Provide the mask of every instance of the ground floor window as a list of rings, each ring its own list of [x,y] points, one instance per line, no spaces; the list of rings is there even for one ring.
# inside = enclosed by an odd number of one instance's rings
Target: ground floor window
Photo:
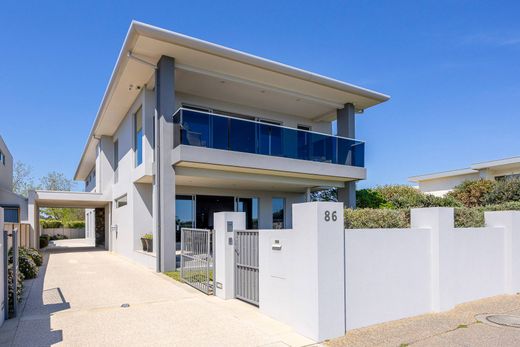
[[[272,199],[272,212],[273,226],[272,224],[273,229],[283,229],[285,226],[285,198],[276,198],[276,197]]]
[[[179,242],[181,241],[181,228],[191,228],[195,227],[194,210],[194,197],[190,195],[176,195],[176,208],[175,212],[176,216],[176,241]]]
[[[4,211],[4,222],[9,223],[18,223],[20,222],[19,213],[19,208],[17,207],[3,207]]]

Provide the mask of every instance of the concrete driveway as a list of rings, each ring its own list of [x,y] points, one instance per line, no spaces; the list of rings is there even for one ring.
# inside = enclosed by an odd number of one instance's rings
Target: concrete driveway
[[[297,334],[288,326],[262,315],[257,308],[237,300],[224,301],[212,296],[207,296],[186,285],[174,281],[161,274],[154,273],[119,256],[105,251],[87,247],[72,241],[63,241],[61,246],[47,251],[44,264],[37,279],[26,282],[26,298],[20,318],[6,321],[0,331],[0,345],[31,346],[46,346],[57,344],[79,346],[145,345],[192,346],[299,346],[311,344],[313,342]],[[127,309],[120,306],[129,303]]]

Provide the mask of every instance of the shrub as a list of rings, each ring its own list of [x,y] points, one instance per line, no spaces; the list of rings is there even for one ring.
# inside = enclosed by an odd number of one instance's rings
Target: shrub
[[[460,206],[460,203],[451,197],[438,197],[430,194],[426,194],[413,187],[404,185],[388,185],[374,188],[373,190],[379,193],[387,203],[387,207],[402,208],[410,208],[433,207],[455,207]]]
[[[57,220],[40,220],[40,224],[42,228],[46,229],[49,228],[59,228],[63,227],[63,223],[61,221]]]
[[[485,225],[484,216],[484,209],[476,207],[471,208],[465,207],[460,207],[455,209],[454,214],[455,214],[454,219],[454,224],[456,228],[482,227]]]
[[[42,265],[43,263],[43,257],[41,253],[37,250],[33,248],[23,248],[24,250],[27,254],[34,262],[38,267]]]
[[[153,235],[149,233],[145,234],[141,237],[144,239],[152,240],[153,239]]]
[[[375,190],[371,189],[361,189],[356,192],[356,206],[359,208],[392,208],[393,204],[389,203],[381,194],[381,193]]]
[[[79,229],[81,229],[85,227],[85,222],[83,221],[67,221],[69,222],[64,222],[63,225],[64,228]]]
[[[8,303],[9,301],[8,310],[12,314],[14,307],[14,278],[13,267],[11,263],[8,267],[7,275],[8,279]],[[17,277],[17,285],[16,300],[21,303],[24,285],[23,284],[24,277],[22,273],[18,270]]]
[[[372,209],[366,208],[364,209],[345,209],[345,228],[350,229],[375,228],[408,228],[410,225],[410,209]]]
[[[484,203],[488,205],[495,204],[500,204],[513,201],[520,201],[520,179],[507,179],[509,180],[498,181],[494,183],[493,189],[488,192],[485,197]]]
[[[18,260],[19,270],[23,275],[25,279],[30,279],[35,278],[38,274],[38,267],[32,258],[27,252],[27,248],[20,247],[18,250]],[[9,264],[13,264],[13,248],[10,248],[8,255],[9,255]]]
[[[50,240],[54,241],[56,240],[60,240],[67,239],[69,238],[65,235],[59,234],[54,235],[50,236]]]
[[[50,238],[50,236],[46,234],[44,234],[40,236],[40,248],[44,248],[48,246]]]
[[[489,193],[495,189],[496,183],[495,181],[481,179],[477,180],[469,180],[465,181],[454,188],[454,189],[447,195],[459,201],[466,207],[473,207],[480,206],[484,205],[486,200]]]

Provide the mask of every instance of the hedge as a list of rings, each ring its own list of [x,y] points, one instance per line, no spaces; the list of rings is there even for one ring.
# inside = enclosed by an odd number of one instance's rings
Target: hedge
[[[40,223],[41,227],[45,229],[54,228],[63,228],[80,229],[85,227],[85,222],[83,221],[69,221],[63,222],[59,220],[41,220]]]
[[[410,228],[410,209],[382,209],[361,208],[357,209],[345,209],[345,229],[351,229],[391,228]],[[509,203],[498,204],[472,208],[462,207],[455,207],[454,215],[454,223],[456,228],[481,227],[485,226],[484,215],[484,211],[497,211],[520,210],[520,202],[507,202]]]

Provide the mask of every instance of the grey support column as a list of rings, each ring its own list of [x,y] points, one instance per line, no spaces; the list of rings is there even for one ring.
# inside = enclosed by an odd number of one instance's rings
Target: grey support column
[[[156,92],[156,118],[155,141],[155,155],[154,204],[154,218],[156,227],[157,249],[157,271],[163,272],[175,270],[176,264],[175,215],[175,174],[171,161],[171,153],[173,149],[173,116],[175,109],[175,62],[173,57],[162,56],[157,65],[155,94]]]
[[[354,139],[355,137],[355,108],[353,104],[347,103],[343,109],[337,110],[337,135]],[[338,201],[343,203],[347,207],[355,208],[356,202],[356,181],[350,182],[345,182],[345,188],[338,189]]]

